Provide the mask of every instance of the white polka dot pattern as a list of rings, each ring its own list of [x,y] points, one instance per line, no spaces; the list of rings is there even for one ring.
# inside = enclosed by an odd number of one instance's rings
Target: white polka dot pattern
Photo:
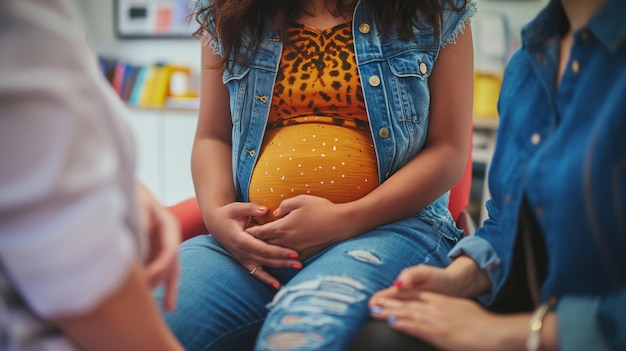
[[[335,203],[353,201],[372,191],[378,184],[376,157],[371,136],[368,131],[318,123],[304,123],[306,124],[287,125],[267,132],[264,143],[252,176],[249,191],[250,201],[262,205],[268,206],[271,212],[276,209],[282,200],[301,194],[308,194],[326,198]],[[257,219],[261,224],[273,218]]]

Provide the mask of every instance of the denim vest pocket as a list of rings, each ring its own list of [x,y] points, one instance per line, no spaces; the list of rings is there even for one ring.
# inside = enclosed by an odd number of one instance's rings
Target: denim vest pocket
[[[230,100],[231,118],[234,126],[236,123],[240,121],[243,111],[242,111],[244,104],[246,85],[247,80],[243,79],[249,74],[251,68],[248,66],[235,65],[229,70],[225,70],[223,77],[224,84],[227,84],[230,94]]]
[[[429,113],[430,93],[429,94],[428,80],[433,68],[436,51],[431,52],[416,50],[409,50],[387,58],[387,62],[395,80],[397,95],[397,111],[402,111],[402,114],[398,116],[401,121],[423,124],[428,117]]]

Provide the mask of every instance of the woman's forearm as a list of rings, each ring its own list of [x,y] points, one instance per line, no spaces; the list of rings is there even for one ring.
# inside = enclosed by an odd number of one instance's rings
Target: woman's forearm
[[[462,255],[452,261],[452,263],[445,269],[448,273],[454,283],[450,285],[453,291],[449,292],[452,295],[462,297],[473,297],[489,291],[491,288],[491,281],[485,271],[481,269],[473,259],[466,255]]]
[[[115,350],[184,350],[171,333],[163,319],[151,294],[139,263],[135,261],[132,266],[128,277],[121,287],[108,299],[103,302],[92,311],[84,315],[60,318],[53,320],[73,341],[85,350],[100,350],[104,351]]]
[[[233,182],[231,159],[231,147],[225,143],[215,139],[202,138],[196,140],[192,154],[192,175],[197,199],[204,214],[207,209],[223,206],[236,200],[235,197]]]

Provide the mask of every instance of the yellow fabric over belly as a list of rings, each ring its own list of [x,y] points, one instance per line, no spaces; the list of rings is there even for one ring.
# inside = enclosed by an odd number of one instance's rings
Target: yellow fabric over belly
[[[303,123],[305,124],[288,125],[267,131],[262,148],[251,178],[249,197],[251,202],[269,207],[269,214],[263,218],[256,218],[257,223],[265,223],[275,219],[271,214],[283,200],[302,194],[307,194],[326,198],[334,203],[342,203],[360,199],[378,186],[377,161],[372,139],[368,130],[364,130],[320,123]]]

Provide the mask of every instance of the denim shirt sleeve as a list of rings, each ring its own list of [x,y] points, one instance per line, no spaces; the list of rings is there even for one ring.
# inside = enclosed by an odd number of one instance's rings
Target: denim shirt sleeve
[[[489,217],[474,235],[466,237],[459,241],[447,255],[451,260],[465,254],[474,260],[481,269],[485,270],[492,284],[492,289],[484,294],[477,296],[478,300],[484,304],[489,305],[495,301],[497,294],[505,283],[506,278],[504,269],[500,263],[502,259],[489,241],[490,236],[498,235],[499,231],[498,222],[498,213],[493,198],[486,203],[489,214]]]
[[[456,11],[448,2],[448,0],[440,0],[440,4],[442,9],[442,21],[440,41],[440,48],[444,47],[448,44],[454,42],[459,33],[462,33],[463,30],[470,17],[472,17],[476,12],[477,8],[476,3],[472,0],[468,0],[466,6],[460,11]],[[462,6],[464,1],[460,0],[453,0],[454,7],[458,8]]]
[[[610,350],[626,350],[626,299],[626,288],[620,290],[607,296],[601,297],[565,296],[560,299],[556,307],[559,335],[560,348],[564,350],[595,350],[599,351]]]

